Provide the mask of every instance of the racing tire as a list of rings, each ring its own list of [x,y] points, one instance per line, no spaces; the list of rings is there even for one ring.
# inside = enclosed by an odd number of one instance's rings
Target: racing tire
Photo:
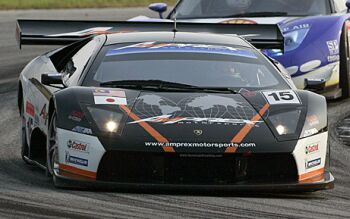
[[[342,33],[339,47],[340,49],[340,56],[339,81],[339,85],[342,90],[342,94],[341,99],[345,99],[350,97],[350,72],[349,65],[350,67],[349,61],[350,63],[349,52],[349,46],[348,31],[346,26],[345,24]]]
[[[56,180],[56,174],[55,174],[58,170],[59,167],[58,162],[58,156],[57,133],[56,122],[57,118],[56,116],[56,112],[54,111],[50,120],[48,131],[47,140],[47,166],[46,175],[48,176],[52,176],[54,184],[55,184]]]
[[[21,118],[21,157],[23,161],[27,164],[31,165],[32,164],[28,161],[29,155],[29,146],[27,140],[27,135],[26,124],[24,104],[22,100],[21,107],[21,114],[20,112]]]

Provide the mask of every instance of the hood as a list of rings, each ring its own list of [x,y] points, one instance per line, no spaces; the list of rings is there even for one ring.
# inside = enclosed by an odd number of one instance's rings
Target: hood
[[[254,123],[250,120],[259,113],[239,94],[208,94],[196,93],[192,94],[186,93],[154,93],[142,92],[135,102],[131,112],[134,116],[130,116],[126,122],[123,132],[124,137],[128,135],[142,137],[144,133],[137,131],[143,123],[147,123],[157,130],[165,138],[171,142],[231,142],[235,134],[243,127],[248,124],[265,130],[266,126],[263,120]]]

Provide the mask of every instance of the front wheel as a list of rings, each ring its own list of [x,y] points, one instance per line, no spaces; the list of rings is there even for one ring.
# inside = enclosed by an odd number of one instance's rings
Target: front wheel
[[[49,125],[47,141],[47,175],[52,176],[55,183],[55,176],[58,171],[59,167],[58,160],[58,143],[57,134],[56,121],[57,117],[55,112],[54,111],[49,124]]]

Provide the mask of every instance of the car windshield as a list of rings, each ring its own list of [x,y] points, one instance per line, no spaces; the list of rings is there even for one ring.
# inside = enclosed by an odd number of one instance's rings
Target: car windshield
[[[241,17],[265,17],[288,16],[300,16],[323,15],[330,13],[330,5],[329,0],[254,0],[182,0],[177,7],[177,18],[180,19],[207,18],[218,18]]]
[[[287,84],[281,77],[279,73],[261,54],[254,50],[249,48],[235,48],[227,46],[192,44],[158,43],[149,42],[132,45],[122,46],[113,45],[105,47],[95,62],[84,82],[85,86],[97,86],[111,82],[122,82],[128,81],[129,85],[131,82],[153,80],[151,81],[163,81],[173,83],[179,83],[187,85],[199,87],[232,88],[247,88],[255,90],[267,88],[289,88]]]

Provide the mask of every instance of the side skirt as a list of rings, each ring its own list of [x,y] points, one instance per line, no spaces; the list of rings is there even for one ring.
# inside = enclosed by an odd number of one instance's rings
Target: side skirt
[[[41,169],[46,171],[47,169],[47,167],[43,165],[36,161],[32,160],[26,156],[24,156],[24,158],[28,163],[36,166],[40,168]]]

